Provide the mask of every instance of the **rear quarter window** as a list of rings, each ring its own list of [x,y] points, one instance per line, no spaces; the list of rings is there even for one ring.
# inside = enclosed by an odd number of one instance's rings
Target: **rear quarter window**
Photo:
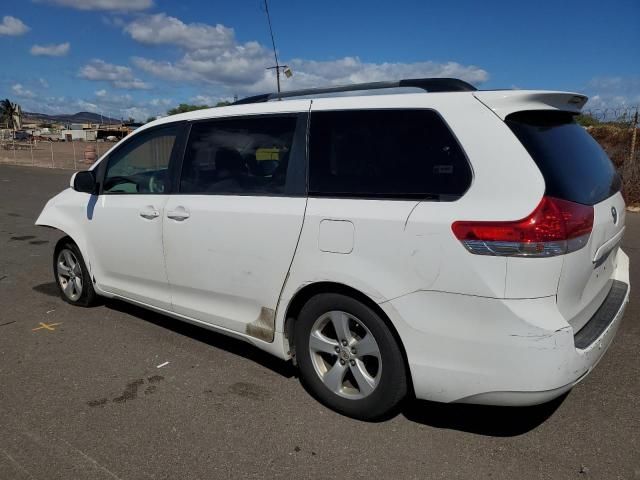
[[[572,114],[559,111],[526,111],[509,115],[506,119],[507,124],[523,145],[536,163],[544,178],[546,185],[546,195],[586,205],[593,205],[604,200],[620,190],[621,180],[612,162],[600,146],[583,127],[575,122]]]
[[[362,110],[358,111],[329,111],[313,112],[311,116],[309,147],[309,195],[362,198],[423,199],[456,200],[467,190],[471,182],[472,174],[467,159],[452,133],[439,115],[432,110]]]

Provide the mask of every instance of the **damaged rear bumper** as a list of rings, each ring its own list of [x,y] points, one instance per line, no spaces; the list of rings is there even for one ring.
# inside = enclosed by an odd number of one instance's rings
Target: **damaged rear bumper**
[[[396,326],[406,350],[415,393],[418,398],[435,401],[520,406],[540,404],[562,395],[587,376],[600,360],[611,343],[621,322],[629,298],[628,257],[620,250],[617,268],[614,277],[615,295],[620,295],[621,283],[626,287],[621,299],[617,298],[617,309],[608,312],[609,318],[597,320],[592,326],[598,330],[590,333],[587,344],[580,344],[583,348],[576,348],[576,342],[582,341],[579,332],[575,332],[558,310],[555,296],[532,299],[496,299],[438,292],[421,291],[381,304]]]

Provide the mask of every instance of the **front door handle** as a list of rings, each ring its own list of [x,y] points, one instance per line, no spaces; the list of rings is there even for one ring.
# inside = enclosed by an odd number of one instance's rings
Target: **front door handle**
[[[160,215],[159,211],[152,206],[148,205],[150,206],[147,206],[139,212],[139,215],[144,218],[150,220],[152,220],[159,217]]]
[[[167,213],[167,217],[174,220],[179,221],[183,221],[189,218],[190,214],[187,209],[186,209],[182,206],[178,206],[175,210],[169,211]]]

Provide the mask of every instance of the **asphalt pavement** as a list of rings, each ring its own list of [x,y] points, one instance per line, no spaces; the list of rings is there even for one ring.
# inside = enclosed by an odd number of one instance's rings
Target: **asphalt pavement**
[[[529,408],[501,408],[408,401],[397,416],[375,424],[348,419],[323,407],[302,388],[292,366],[239,341],[113,300],[91,309],[73,308],[59,298],[52,274],[52,250],[60,233],[33,225],[47,199],[68,186],[71,171],[0,165],[0,479],[112,479],[319,478],[338,479],[377,478],[640,479],[640,294],[640,214],[629,213],[623,248],[631,258],[632,299],[615,341],[596,369],[567,396],[550,404]]]

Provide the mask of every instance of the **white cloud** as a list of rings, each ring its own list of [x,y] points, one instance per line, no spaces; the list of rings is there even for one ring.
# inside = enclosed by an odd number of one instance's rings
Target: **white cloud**
[[[214,26],[200,23],[186,24],[177,18],[161,13],[142,17],[128,24],[124,30],[135,40],[141,43],[153,45],[170,44],[180,46],[190,50],[201,49],[209,49],[224,50],[235,45],[234,33],[233,29],[220,24]]]
[[[147,108],[143,107],[133,106],[134,107],[127,108],[122,110],[124,114],[124,118],[126,119],[130,117],[137,121],[143,121],[152,116],[151,111]]]
[[[206,95],[199,95],[192,97],[188,100],[192,103],[198,105],[207,105],[211,106],[216,104],[220,100],[217,98],[212,96]]]
[[[36,96],[33,92],[29,90],[24,88],[22,84],[18,83],[12,86],[12,89],[13,93],[19,97],[32,99],[36,97]]]
[[[162,14],[157,14],[140,17],[125,27],[125,32],[138,42],[151,45],[173,45],[181,48],[186,52],[181,60],[177,62],[160,61],[137,57],[131,59],[138,68],[161,78],[174,81],[190,81],[207,83],[250,84],[263,73],[265,67],[270,64],[270,52],[256,42],[249,42],[241,44],[236,41],[233,29],[219,24],[214,26],[198,23],[186,24],[179,19]]]
[[[459,78],[476,85],[484,83],[488,78],[488,73],[479,67],[462,65],[456,62],[440,63],[433,62],[395,63],[366,63],[355,57],[347,57],[337,60],[325,62],[297,59],[288,62],[294,73],[291,79],[281,78],[283,89],[293,89],[407,78],[436,77],[450,77]],[[141,70],[165,80],[203,84],[215,84],[223,86],[234,93],[248,94],[275,90],[275,73],[271,70],[266,70],[270,57],[256,57],[254,63],[241,54],[237,56],[207,57],[202,55],[202,51],[186,53],[178,62],[162,62],[134,56],[132,63]]]
[[[587,84],[586,91],[591,95],[584,109],[606,117],[616,118],[626,113],[630,114],[630,112],[640,107],[640,76],[632,76],[626,77],[613,76],[609,77],[595,77]]]
[[[196,81],[196,75],[191,72],[182,70],[173,63],[168,61],[160,61],[138,57],[133,57],[131,60],[136,67],[150,74],[163,79],[173,81]]]
[[[88,64],[81,68],[79,75],[82,78],[90,80],[98,80],[115,81],[123,78],[128,79],[133,77],[132,71],[129,67],[110,64],[99,59],[94,59]]]
[[[395,62],[375,63],[363,62],[357,57],[345,57],[334,61],[317,61],[297,59],[288,62],[294,73],[290,81],[296,88],[318,86],[325,84],[345,84],[410,78],[433,77],[450,77],[459,78],[474,84],[480,84],[488,80],[488,72],[476,66],[466,66],[455,62],[439,63],[430,61],[409,63]],[[286,78],[283,82],[287,82]]]
[[[11,16],[4,16],[0,25],[0,35],[17,36],[24,34],[31,29],[26,25],[19,19]]]
[[[96,113],[98,110],[98,106],[94,103],[90,102],[80,99],[77,100],[73,102],[73,106],[74,106],[82,111],[87,111]]]
[[[113,82],[113,86],[117,88],[124,89],[143,90],[152,88],[150,84],[139,79],[136,78],[131,80],[118,80]]]
[[[152,99],[149,103],[151,106],[158,107],[166,107],[173,104],[173,103],[172,99],[164,99],[154,98],[156,99]]]
[[[162,14],[141,16],[127,25],[124,29],[135,41],[150,45],[172,45],[182,49],[182,57],[175,61],[162,61],[140,57],[131,58],[132,64],[139,69],[164,80],[218,86],[227,94],[232,93],[248,94],[275,90],[274,70],[266,70],[273,62],[271,50],[256,42],[239,43],[236,39],[233,29],[219,24],[214,26],[200,23],[187,24],[176,18]],[[293,68],[294,76],[290,79],[282,79],[283,89],[289,89],[393,79],[429,77],[456,77],[479,85],[488,79],[488,73],[479,67],[451,62],[374,63],[364,62],[359,57],[345,57],[337,60],[319,61],[303,59],[293,59],[285,62]]]
[[[95,59],[81,68],[78,75],[82,78],[93,81],[103,81],[110,82],[113,87],[124,89],[150,89],[151,85],[135,77],[130,67],[118,65],[110,64],[99,59]]]
[[[48,81],[44,78],[40,78],[39,77],[38,82],[42,88],[49,88],[49,84]]]
[[[38,56],[45,56],[58,57],[65,56],[69,53],[70,47],[70,43],[66,42],[61,44],[41,45],[33,45],[30,51],[31,55]]]
[[[153,0],[33,0],[40,3],[45,3],[82,10],[92,10],[113,11],[126,12],[146,10],[154,5]]]
[[[174,103],[169,99],[137,100],[130,94],[115,94],[104,89],[96,91],[92,98],[75,98],[33,95],[20,102],[24,110],[49,114],[70,114],[82,111],[89,111],[113,118],[125,118],[132,117],[139,121],[143,121],[151,116],[166,112],[167,108]]]

